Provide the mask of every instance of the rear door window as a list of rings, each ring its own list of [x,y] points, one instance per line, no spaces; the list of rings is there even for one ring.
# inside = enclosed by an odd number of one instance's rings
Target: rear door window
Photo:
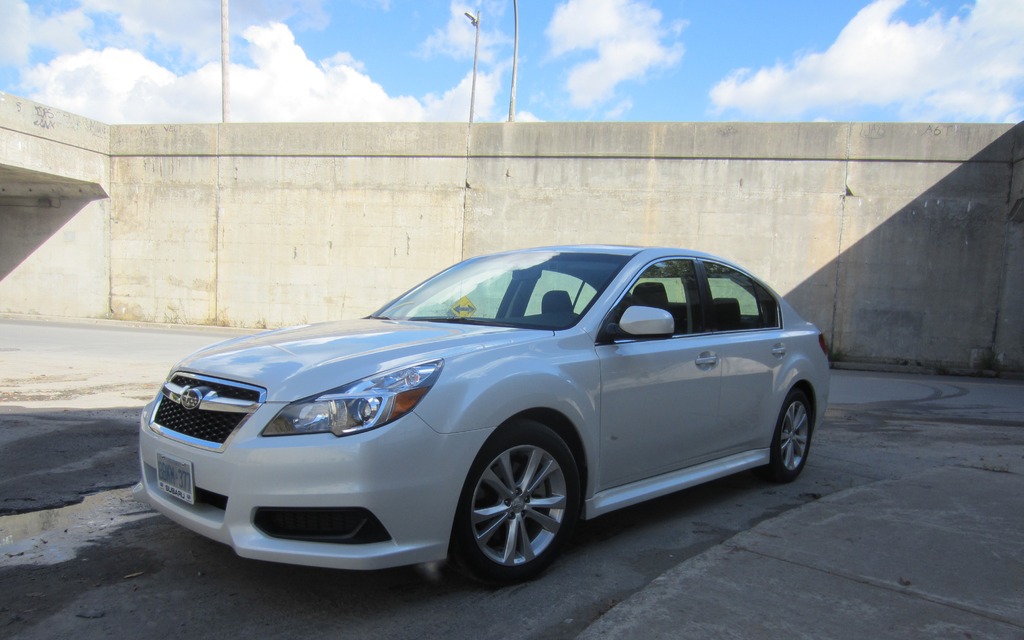
[[[703,262],[712,301],[709,317],[712,331],[729,331],[774,328],[780,327],[778,305],[773,295],[764,287],[745,274],[727,266],[711,262]]]

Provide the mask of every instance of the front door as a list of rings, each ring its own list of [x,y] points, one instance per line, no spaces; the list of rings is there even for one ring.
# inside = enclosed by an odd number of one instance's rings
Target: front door
[[[708,453],[722,447],[717,434],[721,375],[719,356],[713,346],[713,337],[704,330],[693,260],[678,259],[661,261],[648,267],[629,288],[610,320],[615,321],[628,306],[646,306],[664,309],[673,315],[676,329],[672,335],[641,338],[619,336],[613,342],[597,346],[602,378],[600,468],[598,472],[598,491],[664,473],[702,461]]]

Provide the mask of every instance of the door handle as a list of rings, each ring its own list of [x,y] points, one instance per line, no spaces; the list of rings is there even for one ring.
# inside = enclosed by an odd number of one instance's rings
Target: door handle
[[[707,351],[699,354],[695,360],[695,363],[698,368],[709,369],[717,365],[718,362],[718,358],[716,354],[712,352]]]
[[[777,358],[781,358],[786,355],[787,350],[784,343],[777,343],[772,347],[771,354]]]

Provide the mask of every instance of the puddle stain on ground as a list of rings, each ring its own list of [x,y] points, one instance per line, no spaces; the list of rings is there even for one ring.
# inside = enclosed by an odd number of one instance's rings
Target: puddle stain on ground
[[[155,515],[153,511],[133,499],[130,487],[85,496],[81,503],[59,508],[4,516],[0,517],[0,566],[31,564],[53,564],[73,559],[77,550],[100,537],[105,537],[124,524]]]

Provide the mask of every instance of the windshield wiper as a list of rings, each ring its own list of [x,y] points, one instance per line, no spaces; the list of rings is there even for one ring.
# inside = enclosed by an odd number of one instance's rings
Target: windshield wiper
[[[410,321],[418,321],[444,323],[459,324],[482,326],[491,326],[519,328],[520,325],[513,323],[500,321],[495,319],[486,319],[461,316],[414,316],[406,319]]]
[[[439,322],[461,324],[486,324],[492,322],[489,320],[485,320],[464,316],[415,316],[413,317],[407,318],[407,320],[416,321]]]

